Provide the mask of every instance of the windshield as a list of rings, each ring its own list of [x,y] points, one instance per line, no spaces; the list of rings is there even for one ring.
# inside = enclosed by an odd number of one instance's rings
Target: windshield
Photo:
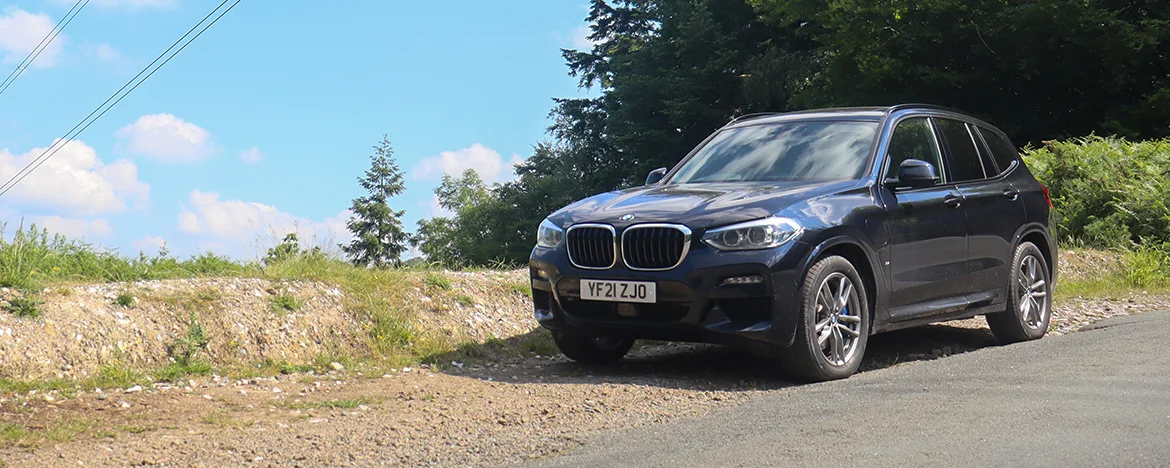
[[[878,129],[878,122],[835,121],[831,122],[798,122],[740,127],[723,130],[683,164],[669,182],[675,184],[711,182],[820,180],[843,180],[860,178],[866,167],[868,153]]]

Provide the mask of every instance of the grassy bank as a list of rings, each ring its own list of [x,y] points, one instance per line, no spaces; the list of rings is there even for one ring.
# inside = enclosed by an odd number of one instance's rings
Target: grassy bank
[[[521,353],[521,349],[548,349],[541,335],[510,347],[501,345],[505,340],[484,343],[419,325],[417,305],[409,297],[421,291],[429,300],[444,301],[468,307],[481,301],[453,288],[450,273],[424,266],[383,270],[360,268],[312,250],[282,249],[281,255],[260,261],[242,262],[208,253],[180,260],[167,255],[128,257],[90,245],[69,240],[33,229],[19,229],[12,236],[0,234],[0,287],[10,288],[5,312],[30,320],[40,317],[41,297],[69,285],[176,279],[226,277],[257,278],[273,282],[314,281],[333,285],[344,292],[345,311],[364,327],[358,348],[350,344],[334,346],[311,362],[252,362],[213,371],[239,376],[329,370],[334,363],[380,376],[381,369],[426,363],[440,365],[458,359]],[[12,391],[76,388],[112,388],[153,381],[176,381],[190,374],[207,374],[214,370],[200,359],[198,343],[207,342],[193,317],[190,336],[184,338],[189,350],[162,369],[134,369],[116,365],[104,366],[98,374],[80,381],[25,381],[0,379],[0,388]],[[278,292],[270,298],[273,313],[292,312],[299,306],[299,298]],[[531,295],[527,284],[518,282],[493,285],[488,294]],[[134,298],[118,296],[113,303],[130,303]]]

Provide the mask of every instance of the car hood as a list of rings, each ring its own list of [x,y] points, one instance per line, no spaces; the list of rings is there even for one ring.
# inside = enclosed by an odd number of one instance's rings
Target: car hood
[[[646,186],[601,194],[585,199],[566,207],[553,215],[553,221],[565,227],[576,223],[595,222],[619,226],[652,222],[682,223],[694,228],[703,228],[768,217],[795,203],[817,197],[853,186],[857,181],[785,181],[773,182],[696,183],[692,184]],[[632,214],[634,219],[621,219]]]

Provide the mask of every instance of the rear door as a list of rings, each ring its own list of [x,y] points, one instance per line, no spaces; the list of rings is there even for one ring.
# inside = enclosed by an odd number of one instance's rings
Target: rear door
[[[949,176],[963,197],[968,226],[967,275],[965,292],[974,306],[1004,301],[1014,246],[1014,238],[1017,231],[1024,223],[1025,215],[1019,192],[1003,177],[995,160],[987,149],[974,126],[960,120],[935,118],[934,122],[944,142]]]
[[[891,283],[889,310],[891,320],[901,320],[950,311],[965,305],[964,295],[966,287],[961,280],[967,271],[967,223],[962,206],[962,195],[953,184],[948,183],[939,143],[929,119],[925,117],[914,117],[900,121],[892,133],[886,150],[888,163],[885,178],[896,178],[899,164],[905,159],[919,159],[933,164],[942,178],[936,186],[914,189],[887,190],[885,198],[894,201],[887,204],[887,225],[890,237],[889,276]]]

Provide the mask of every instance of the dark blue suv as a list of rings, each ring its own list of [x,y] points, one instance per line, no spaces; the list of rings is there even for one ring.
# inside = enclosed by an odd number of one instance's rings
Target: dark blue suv
[[[994,335],[1009,343],[1043,337],[1049,323],[1057,250],[1050,228],[1051,204],[1045,187],[1034,178],[1005,134],[988,124],[958,111],[926,105],[901,105],[892,107],[831,109],[782,114],[761,114],[739,117],[710,136],[673,168],[651,171],[645,186],[595,195],[558,210],[541,223],[530,263],[536,320],[551,331],[560,350],[569,358],[590,364],[619,360],[637,339],[707,342],[741,346],[777,358],[793,376],[812,381],[844,378],[856,372],[871,334],[931,323],[985,315]]]

